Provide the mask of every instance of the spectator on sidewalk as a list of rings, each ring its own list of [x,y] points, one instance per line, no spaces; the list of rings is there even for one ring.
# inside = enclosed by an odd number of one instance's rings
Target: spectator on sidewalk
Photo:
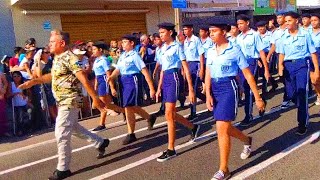
[[[53,61],[50,55],[50,52],[47,46],[44,48],[39,50],[35,56],[34,61],[34,65],[32,66],[33,76],[35,78],[40,77],[43,75],[51,73],[51,72]],[[55,124],[55,122],[57,115],[57,111],[56,102],[53,95],[51,83],[46,83],[41,85],[40,89],[41,101],[40,99],[42,109],[45,110],[48,105],[48,109],[51,121],[51,124]]]
[[[31,93],[30,89],[24,90],[23,90],[17,87],[22,84],[23,84],[24,80],[20,71],[13,71],[12,76],[13,82],[9,83],[9,87],[8,98],[12,98],[12,101],[14,109],[13,108],[14,114],[14,120],[16,123],[16,129],[17,127],[16,135],[21,136],[31,131],[31,114],[33,105],[31,103]]]
[[[0,137],[9,135],[8,132],[8,124],[6,114],[6,101],[5,97],[7,92],[8,83],[6,78],[2,71],[1,73],[0,71],[0,115]]]
[[[19,66],[19,57],[20,55],[23,51],[24,50],[20,47],[16,47],[15,46],[14,51],[15,56],[10,59],[9,62],[10,71],[13,71],[11,72],[15,71],[14,67],[15,68]]]

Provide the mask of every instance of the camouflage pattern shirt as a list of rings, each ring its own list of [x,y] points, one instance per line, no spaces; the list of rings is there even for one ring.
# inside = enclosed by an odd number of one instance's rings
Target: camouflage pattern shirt
[[[81,66],[80,66],[78,57],[68,50],[61,54],[54,57],[54,59],[51,73],[52,75],[52,90],[58,106],[67,106],[71,108],[77,108],[81,107],[82,103],[81,88],[81,84],[75,75],[77,72],[82,70]]]

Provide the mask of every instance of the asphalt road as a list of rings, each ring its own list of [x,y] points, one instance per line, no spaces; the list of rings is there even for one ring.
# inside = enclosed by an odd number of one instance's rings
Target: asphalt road
[[[98,135],[112,140],[107,150],[107,156],[101,159],[96,160],[97,151],[87,142],[73,137],[72,144],[73,148],[71,170],[74,174],[70,179],[101,179],[124,180],[132,179],[161,180],[167,179],[182,180],[199,179],[207,180],[211,178],[219,166],[219,155],[215,129],[215,124],[211,113],[206,111],[205,103],[197,106],[199,116],[194,122],[201,125],[201,136],[193,143],[188,141],[191,132],[178,124],[176,145],[177,157],[162,163],[156,161],[157,156],[167,147],[167,131],[164,116],[157,118],[156,127],[153,131],[146,131],[147,121],[139,120],[136,127],[138,141],[130,145],[123,146],[122,141],[126,133],[126,125],[122,122],[122,116],[107,119],[109,128]],[[296,116],[297,109],[293,107],[283,110],[278,107],[282,100],[281,88],[269,97],[266,116],[259,118],[255,107],[255,122],[247,128],[237,127],[253,137],[253,153],[247,160],[240,160],[240,154],[243,147],[242,143],[235,139],[232,140],[232,148],[230,156],[229,167],[233,174],[232,179],[320,179],[320,146],[319,139],[320,129],[319,106],[313,106],[314,99],[310,99],[310,122],[308,132],[305,136],[298,136],[294,134],[297,125]],[[0,179],[13,180],[32,179],[46,179],[56,167],[57,159],[56,155],[57,151],[53,130],[36,134],[30,137],[2,139],[0,146]],[[89,129],[97,125],[98,119],[94,118],[80,122]],[[243,107],[240,107],[237,119],[233,125],[238,126],[237,122],[241,121],[244,116]],[[144,107],[150,113],[158,110],[159,104]],[[178,113],[188,115],[189,109],[180,109]]]

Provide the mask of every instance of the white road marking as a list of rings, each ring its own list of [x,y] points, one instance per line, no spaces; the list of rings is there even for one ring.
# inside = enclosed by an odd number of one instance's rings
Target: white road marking
[[[299,148],[314,141],[315,140],[320,136],[320,131],[316,132],[310,136],[296,143],[285,149],[279,153],[260,163],[252,167],[233,177],[230,179],[236,180],[248,178],[250,176],[260,171],[269,166],[273,163],[283,158]]]
[[[16,171],[28,167],[41,163],[54,159],[58,157],[59,156],[55,155],[50,157],[42,159],[26,164],[22,165],[12,168],[5,170],[0,172],[0,175],[2,175]],[[93,145],[92,146],[91,144],[86,146],[72,150],[72,153],[76,152],[92,147]],[[124,137],[128,134],[123,134],[118,136],[110,138],[108,139],[111,141],[113,141]],[[154,125],[154,127],[160,127],[166,124],[168,122],[164,121],[166,122],[159,123]],[[135,131],[135,133],[141,132],[147,130],[147,127],[140,129]],[[197,112],[197,114],[202,113],[207,111],[208,110],[204,110]],[[184,116],[187,117],[188,115]],[[21,149],[20,151],[22,151]]]
[[[109,172],[99,176],[95,177],[89,180],[98,180],[105,179],[110,177],[128,170],[146,163],[155,159],[161,155],[163,153],[159,152],[161,153],[152,154],[152,155],[148,157],[132,163],[122,167]],[[216,134],[215,130],[214,132],[208,134],[200,137],[197,140],[197,142],[201,140],[203,140],[211,138],[216,135]],[[189,146],[195,143],[195,142],[190,141],[183,144],[179,145],[175,147],[175,150],[178,150]]]
[[[55,139],[51,139],[43,142],[30,145],[15,149],[3,152],[0,152],[0,158],[5,156],[20,152],[32,149],[38,147],[53,143],[57,142],[56,141]],[[122,119],[119,121],[113,123],[107,124],[107,129],[110,128],[120,125],[124,125],[125,124]],[[150,112],[150,114],[154,114],[158,112],[156,111],[152,112]],[[202,113],[206,111],[204,111],[200,111],[196,113]],[[135,131],[138,132],[142,132],[140,131]],[[93,129],[89,129],[89,131],[91,130]],[[187,103],[184,104],[187,105]],[[137,118],[139,117],[138,115]],[[123,137],[125,136],[120,136]],[[146,130],[145,128],[144,130]],[[178,108],[178,105],[177,106]]]

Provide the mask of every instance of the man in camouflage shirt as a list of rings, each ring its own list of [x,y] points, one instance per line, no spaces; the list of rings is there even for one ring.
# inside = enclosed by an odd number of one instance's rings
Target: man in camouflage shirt
[[[78,58],[68,48],[69,42],[70,42],[68,33],[57,30],[51,32],[49,47],[51,54],[52,52],[55,56],[51,73],[47,74],[35,79],[33,79],[19,86],[19,88],[24,89],[29,88],[34,85],[52,82],[53,93],[57,103],[58,109],[58,115],[56,120],[55,133],[58,149],[58,163],[57,168],[49,179],[54,180],[63,179],[72,175],[69,167],[71,159],[71,154],[72,150],[71,145],[71,134],[95,143],[94,146],[99,152],[97,158],[104,157],[105,149],[109,144],[109,139],[103,139],[95,134],[92,133],[83,127],[78,123],[78,118],[79,108],[81,105],[81,83],[93,100],[93,105],[101,111],[105,112],[107,108],[98,98],[94,90],[91,86],[85,74],[80,67]]]

